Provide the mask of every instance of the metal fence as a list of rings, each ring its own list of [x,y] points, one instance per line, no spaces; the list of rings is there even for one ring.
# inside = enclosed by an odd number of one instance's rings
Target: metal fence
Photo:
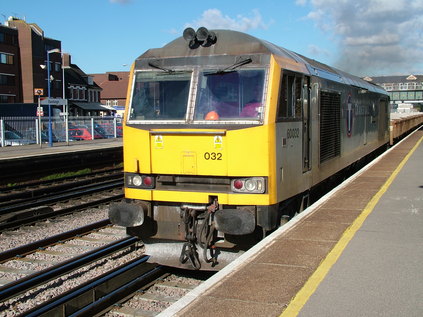
[[[122,137],[122,125],[121,118],[111,117],[69,117],[67,120],[62,117],[53,117],[51,120],[51,142],[65,142],[111,138],[117,138]],[[0,140],[1,146],[17,145],[34,144],[49,143],[50,139],[49,132],[49,118],[39,117],[4,117],[0,119]]]

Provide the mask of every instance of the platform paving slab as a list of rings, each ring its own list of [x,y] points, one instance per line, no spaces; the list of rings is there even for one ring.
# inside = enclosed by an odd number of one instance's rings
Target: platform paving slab
[[[280,235],[250,261],[222,279],[183,309],[178,312],[176,316],[279,316],[333,247],[345,231],[362,211],[374,195],[384,184],[391,174],[417,141],[421,134],[411,137],[401,144],[397,151],[391,151],[368,170],[354,178],[349,184],[320,205],[310,214],[299,221],[294,227]],[[369,271],[360,278],[372,283],[381,268],[377,261],[383,261],[389,251],[404,251],[404,258],[395,258],[398,264],[406,262],[406,268],[420,269],[423,258],[420,253],[410,261],[406,258],[406,250],[411,251],[418,243],[421,249],[422,224],[419,224],[418,238],[406,248],[402,245],[391,244],[384,248],[378,245],[378,230],[362,228],[368,233],[357,243],[355,253],[356,262],[362,262],[368,256],[372,256],[373,262],[368,263]],[[347,305],[340,311],[335,311],[332,307],[348,287],[343,282],[343,277],[358,286],[358,279],[349,275],[353,273],[359,274],[364,269],[349,265],[337,283],[338,287],[330,292],[325,303],[320,303],[323,312],[322,316],[343,316],[350,311],[352,305]],[[357,291],[364,298],[368,298],[363,302],[371,302],[368,295],[384,292],[395,292],[395,285],[406,275],[408,280],[417,278],[408,276],[406,271],[398,272],[398,266],[393,265],[386,268],[387,272],[381,277],[380,281],[389,280],[394,291],[383,289],[387,286],[377,281],[368,289],[357,287]],[[392,215],[377,221],[389,223],[402,220],[400,215]],[[391,239],[396,240],[395,235],[405,234],[397,231],[394,235],[390,229]],[[421,305],[415,302],[416,294],[413,295],[412,304]],[[371,240],[376,246],[367,248]],[[316,316],[312,309],[307,316]],[[418,188],[423,192],[423,180]],[[354,315],[349,316],[369,316],[368,314]],[[386,303],[388,308],[393,304]],[[393,300],[397,305],[399,300]],[[355,303],[357,307],[362,303]],[[328,275],[334,274],[330,271]]]
[[[323,281],[300,312],[300,317],[344,316],[423,316],[423,273],[422,269],[423,255],[423,142],[420,145],[404,166],[392,184],[387,190],[349,244]],[[417,134],[422,137],[423,131]]]

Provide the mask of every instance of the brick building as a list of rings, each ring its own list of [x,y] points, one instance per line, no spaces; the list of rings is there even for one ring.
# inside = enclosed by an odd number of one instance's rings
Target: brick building
[[[22,102],[22,92],[20,72],[20,54],[18,38],[18,30],[1,25],[0,26],[0,103],[9,103]]]
[[[5,115],[12,116],[35,115],[34,106],[39,101],[35,90],[43,89],[42,99],[48,96],[48,86],[50,82],[50,97],[68,99],[69,115],[86,116],[111,115],[114,111],[110,108],[101,105],[100,98],[101,88],[93,81],[93,77],[86,74],[76,65],[70,63],[70,54],[62,53],[61,46],[61,41],[45,37],[44,32],[37,24],[28,22],[11,16],[4,25],[0,25],[0,116]],[[50,62],[50,80],[48,80],[47,62],[48,58]],[[64,109],[60,105],[53,115],[57,115]]]
[[[126,102],[128,86],[129,78],[129,72],[125,71],[119,72],[109,72],[102,74],[90,74],[93,76],[94,80],[102,89],[101,98],[100,100],[102,104],[111,107],[115,110],[118,115],[123,116],[124,111]]]

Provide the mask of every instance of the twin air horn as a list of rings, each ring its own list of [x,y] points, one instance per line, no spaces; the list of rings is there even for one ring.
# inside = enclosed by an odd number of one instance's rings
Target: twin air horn
[[[189,27],[190,28],[186,28],[183,32],[183,37],[188,43],[189,41],[189,47],[192,49],[198,48],[200,45],[204,47],[207,47],[212,45],[216,43],[217,39],[216,34],[213,32],[204,27],[200,27],[196,32],[193,28]]]

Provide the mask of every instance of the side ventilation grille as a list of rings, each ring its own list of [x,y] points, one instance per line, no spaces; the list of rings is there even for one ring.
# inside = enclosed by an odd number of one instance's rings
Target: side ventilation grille
[[[320,98],[320,163],[340,155],[340,94],[321,91]]]

